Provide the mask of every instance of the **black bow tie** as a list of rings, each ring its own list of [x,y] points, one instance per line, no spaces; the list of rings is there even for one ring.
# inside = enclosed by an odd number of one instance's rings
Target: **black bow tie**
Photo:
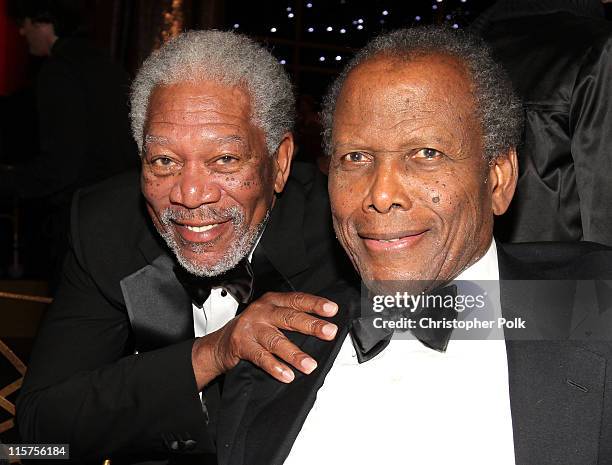
[[[177,278],[181,283],[190,296],[193,302],[197,307],[201,308],[209,297],[212,288],[220,287],[224,289],[229,293],[240,303],[244,304],[249,302],[253,291],[253,274],[251,266],[247,259],[243,259],[236,267],[220,275],[208,278],[195,276],[189,273],[180,266],[176,266],[174,270]]]
[[[440,296],[438,301],[444,301],[446,296],[452,296],[453,306],[421,306],[413,312],[409,310],[399,311],[395,309],[386,310],[381,313],[373,314],[371,313],[353,320],[350,331],[351,338],[356,351],[359,363],[364,363],[380,353],[387,347],[393,335],[393,330],[385,327],[381,328],[375,327],[374,322],[375,318],[392,319],[398,319],[403,317],[415,320],[417,322],[424,318],[432,321],[453,320],[457,318],[457,313],[454,309],[454,303],[457,292],[457,285],[450,285],[433,290],[423,296]],[[445,352],[452,333],[452,328],[424,328],[417,324],[415,328],[410,330],[415,337],[426,346],[440,352]]]

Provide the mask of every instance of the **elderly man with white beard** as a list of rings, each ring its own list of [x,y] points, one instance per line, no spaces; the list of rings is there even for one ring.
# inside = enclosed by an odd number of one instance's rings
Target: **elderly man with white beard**
[[[141,176],[126,175],[77,193],[72,208],[72,249],[66,260],[60,289],[40,328],[16,412],[24,442],[69,444],[71,458],[98,460],[109,458],[133,461],[172,459],[172,464],[195,459],[215,464],[216,432],[224,420],[220,404],[224,374],[240,362],[254,364],[282,383],[292,381],[296,372],[311,373],[317,362],[289,341],[280,330],[290,330],[330,341],[338,327],[317,317],[334,316],[338,305],[314,294],[346,275],[333,236],[325,180],[314,167],[294,166],[292,173],[294,101],[291,86],[283,68],[269,52],[245,37],[227,31],[188,32],[172,40],[147,59],[134,82],[131,100],[132,131],[141,151]]]

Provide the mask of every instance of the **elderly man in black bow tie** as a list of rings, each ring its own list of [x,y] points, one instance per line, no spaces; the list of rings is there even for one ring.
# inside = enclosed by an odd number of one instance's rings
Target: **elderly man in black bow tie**
[[[506,77],[481,42],[462,32],[438,28],[415,28],[382,35],[361,50],[336,81],[326,99],[324,113],[326,149],[330,157],[329,188],[335,232],[368,289],[389,298],[404,285],[413,295],[456,302],[445,318],[426,318],[422,331],[411,331],[420,340],[391,339],[354,305],[342,308],[335,319],[340,329],[331,343],[310,337],[300,338],[300,347],[317,359],[318,369],[283,385],[244,366],[231,380],[236,409],[228,412],[239,419],[219,456],[219,464],[252,465],[334,463],[367,464],[449,463],[472,464],[569,464],[610,463],[612,459],[612,360],[610,291],[605,283],[591,281],[612,278],[612,250],[595,243],[500,245],[492,238],[493,217],[504,213],[513,197],[517,176],[516,146],[521,132],[521,108]],[[452,327],[470,322],[453,313],[468,301],[457,297],[479,283],[490,283],[483,297],[493,321],[502,326],[487,339],[462,340]],[[453,329],[436,334],[437,327]]]
[[[279,329],[331,340],[338,327],[315,316],[330,317],[338,311],[336,303],[312,295],[347,275],[342,271],[342,254],[334,240],[325,179],[314,167],[294,166],[290,176],[293,142],[294,101],[290,82],[283,68],[269,52],[245,37],[225,31],[188,32],[167,43],[144,63],[133,84],[131,113],[133,132],[141,152],[142,166],[140,176],[126,175],[77,194],[72,205],[72,249],[66,261],[60,290],[40,329],[17,408],[18,422],[24,441],[34,443],[69,443],[71,458],[90,459],[116,458],[131,461],[172,458],[174,464],[200,453],[214,464],[217,427],[222,427],[221,398],[224,374],[241,361],[250,362],[284,383],[296,378],[293,369],[308,374],[316,368],[316,361],[289,341]]]

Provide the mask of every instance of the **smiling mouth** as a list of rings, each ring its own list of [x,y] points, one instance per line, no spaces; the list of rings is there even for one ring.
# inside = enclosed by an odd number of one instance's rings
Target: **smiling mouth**
[[[201,226],[194,226],[184,225],[184,227],[191,231],[196,232],[198,233],[207,231],[212,229],[222,223],[215,223],[213,224]]]
[[[367,248],[376,251],[380,251],[393,250],[412,246],[422,238],[428,230],[424,230],[420,231],[408,231],[393,233],[384,233],[380,234],[374,233],[360,233],[359,236],[363,241]]]
[[[207,224],[196,224],[192,221],[188,222],[183,220],[184,221],[171,220],[174,225],[175,230],[184,242],[188,243],[197,244],[212,243],[218,240],[231,229],[232,222],[229,219],[225,221]]]

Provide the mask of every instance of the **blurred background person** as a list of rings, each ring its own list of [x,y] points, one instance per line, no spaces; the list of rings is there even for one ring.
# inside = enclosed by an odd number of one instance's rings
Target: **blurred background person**
[[[484,38],[492,48],[494,58],[504,65],[524,103],[526,122],[523,144],[519,149],[520,176],[515,197],[509,211],[496,223],[496,235],[504,241],[519,242],[552,240],[557,241],[587,240],[612,245],[612,184],[609,179],[612,168],[612,25],[606,20],[601,0],[500,0],[473,22],[472,28]]]
[[[22,199],[41,199],[45,208],[36,222],[42,235],[39,242],[45,245],[39,252],[38,265],[53,271],[61,259],[67,244],[66,231],[71,196],[77,188],[96,182],[138,165],[137,151],[129,131],[127,94],[129,90],[129,76],[120,66],[112,62],[105,53],[95,47],[86,37],[79,5],[55,0],[22,0],[12,4],[11,14],[19,23],[19,32],[26,39],[30,54],[43,58],[37,75],[35,92],[39,139],[39,155],[27,161],[19,160],[19,154],[12,154],[12,165],[5,164],[0,171],[0,194],[6,200],[15,197]]]

